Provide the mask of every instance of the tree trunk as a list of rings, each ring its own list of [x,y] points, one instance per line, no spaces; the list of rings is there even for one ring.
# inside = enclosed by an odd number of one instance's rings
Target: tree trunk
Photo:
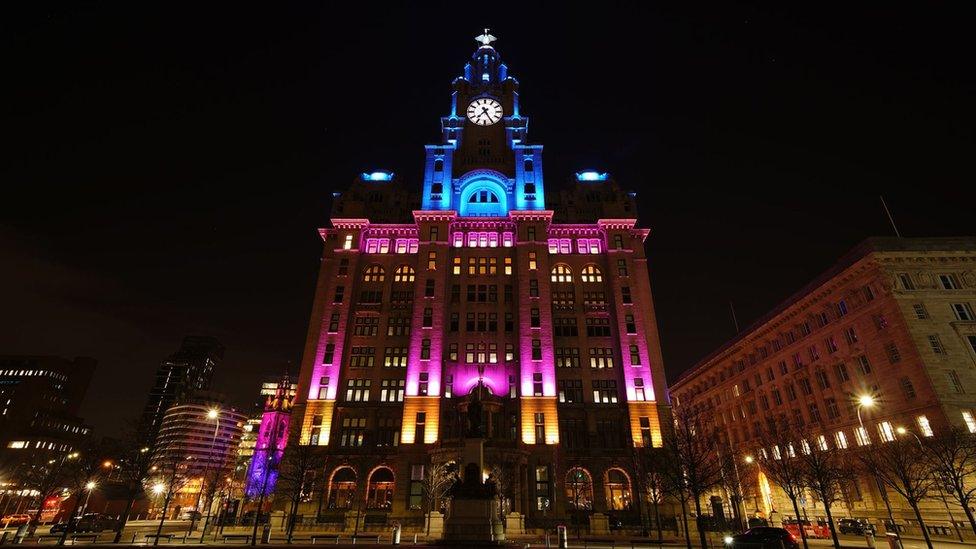
[[[798,528],[803,545],[805,549],[809,549],[805,532],[804,524],[802,523],[802,519],[797,502],[797,497],[790,497],[795,514]]]
[[[159,540],[166,517],[171,499],[172,493],[172,488],[170,488],[166,495],[159,525],[157,529],[156,536],[153,545],[158,547]]]
[[[655,523],[657,534],[657,538],[659,541],[662,540],[662,533],[660,517],[659,512],[659,504],[656,497],[653,503],[653,505],[655,519]]]
[[[687,549],[692,549],[690,538],[690,534],[688,526],[688,521],[687,502],[682,496],[681,499],[682,520],[684,527],[684,536],[686,540]]]
[[[119,517],[118,524],[113,542],[117,544],[120,543],[124,528],[125,528],[128,518],[135,501],[137,492],[133,492],[128,499],[123,514]]]
[[[823,504],[831,535],[835,548],[840,549],[840,546],[836,530],[831,511],[831,505],[827,498],[821,493],[821,500]]]
[[[928,548],[929,549],[934,549],[926,527],[919,510],[917,502],[910,502],[915,515],[918,522],[924,539]]]
[[[80,495],[80,490],[78,490],[75,495],[75,499],[70,516],[68,518],[66,527],[64,531],[59,538],[57,545],[62,546],[65,544],[66,538],[68,534],[75,516],[77,515],[81,500]]]
[[[970,524],[974,534],[976,534],[976,518],[973,514],[970,508],[968,499],[962,494],[960,490],[957,490],[955,496],[956,494],[957,499],[964,511]]]
[[[700,544],[703,549],[708,547],[706,535],[705,531],[702,527],[701,515],[700,496],[698,495],[694,495],[696,514],[696,524],[698,528]]]
[[[288,518],[287,535],[287,543],[291,545],[292,541],[295,524],[297,518],[298,502],[299,504],[298,498],[292,498],[291,506]]]

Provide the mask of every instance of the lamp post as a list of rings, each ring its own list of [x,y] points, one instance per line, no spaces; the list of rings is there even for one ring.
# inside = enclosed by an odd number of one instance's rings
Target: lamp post
[[[84,505],[81,514],[82,517],[87,511],[89,502],[92,492],[97,485],[94,481],[89,481],[85,486],[87,490],[87,493]]]
[[[862,442],[866,442],[869,436],[867,431],[864,426],[861,414],[861,409],[874,407],[877,401],[873,396],[865,394],[858,397],[857,406],[857,416],[860,428],[859,438],[863,437]],[[894,520],[892,511],[888,497],[881,480],[876,471],[872,471],[875,480],[880,493],[885,504],[889,520],[897,535],[898,530]]]
[[[204,489],[207,482],[210,470],[214,457],[214,448],[220,425],[219,421],[220,411],[217,407],[207,411],[207,419],[216,421],[207,461],[196,506],[199,513],[200,507],[200,503],[203,497]],[[203,543],[206,535],[210,516],[210,508],[212,505],[212,501],[208,496],[207,501],[207,513],[201,534],[200,543]],[[214,484],[216,484],[216,475],[214,479]]]

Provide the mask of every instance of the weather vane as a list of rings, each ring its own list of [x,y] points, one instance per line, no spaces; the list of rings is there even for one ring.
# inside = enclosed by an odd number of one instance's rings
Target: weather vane
[[[491,47],[491,42],[492,42],[498,39],[490,34],[488,28],[485,28],[483,34],[480,35],[474,38],[483,45],[481,47]]]

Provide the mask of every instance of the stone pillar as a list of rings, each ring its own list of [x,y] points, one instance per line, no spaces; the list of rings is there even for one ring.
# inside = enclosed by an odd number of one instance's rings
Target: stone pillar
[[[601,513],[592,513],[589,518],[589,530],[591,535],[605,535],[609,534],[609,528],[608,515]]]

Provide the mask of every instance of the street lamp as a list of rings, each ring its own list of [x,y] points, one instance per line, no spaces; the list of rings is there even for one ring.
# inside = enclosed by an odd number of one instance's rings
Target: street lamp
[[[87,493],[81,516],[83,516],[87,511],[91,494],[97,485],[94,481],[90,481],[86,483],[85,488],[87,489]]]
[[[864,426],[861,414],[861,408],[871,408],[875,406],[877,402],[873,395],[867,394],[863,394],[857,398],[857,416],[860,428],[861,442],[867,442],[869,436],[867,431]],[[892,511],[888,497],[880,478],[876,471],[872,471],[880,493],[885,504],[890,523],[895,530],[896,535],[898,533],[897,526],[894,520]]]
[[[207,481],[211,466],[214,459],[214,452],[216,440],[219,431],[220,423],[219,419],[220,413],[219,408],[211,408],[206,415],[207,419],[214,420],[215,426],[207,461],[199,493],[196,507],[198,513],[200,510],[200,504],[203,497],[204,488]],[[210,509],[213,502],[208,497],[207,506],[207,512],[201,536],[200,543],[203,543],[206,535],[209,521]],[[216,484],[216,477],[213,482]]]

